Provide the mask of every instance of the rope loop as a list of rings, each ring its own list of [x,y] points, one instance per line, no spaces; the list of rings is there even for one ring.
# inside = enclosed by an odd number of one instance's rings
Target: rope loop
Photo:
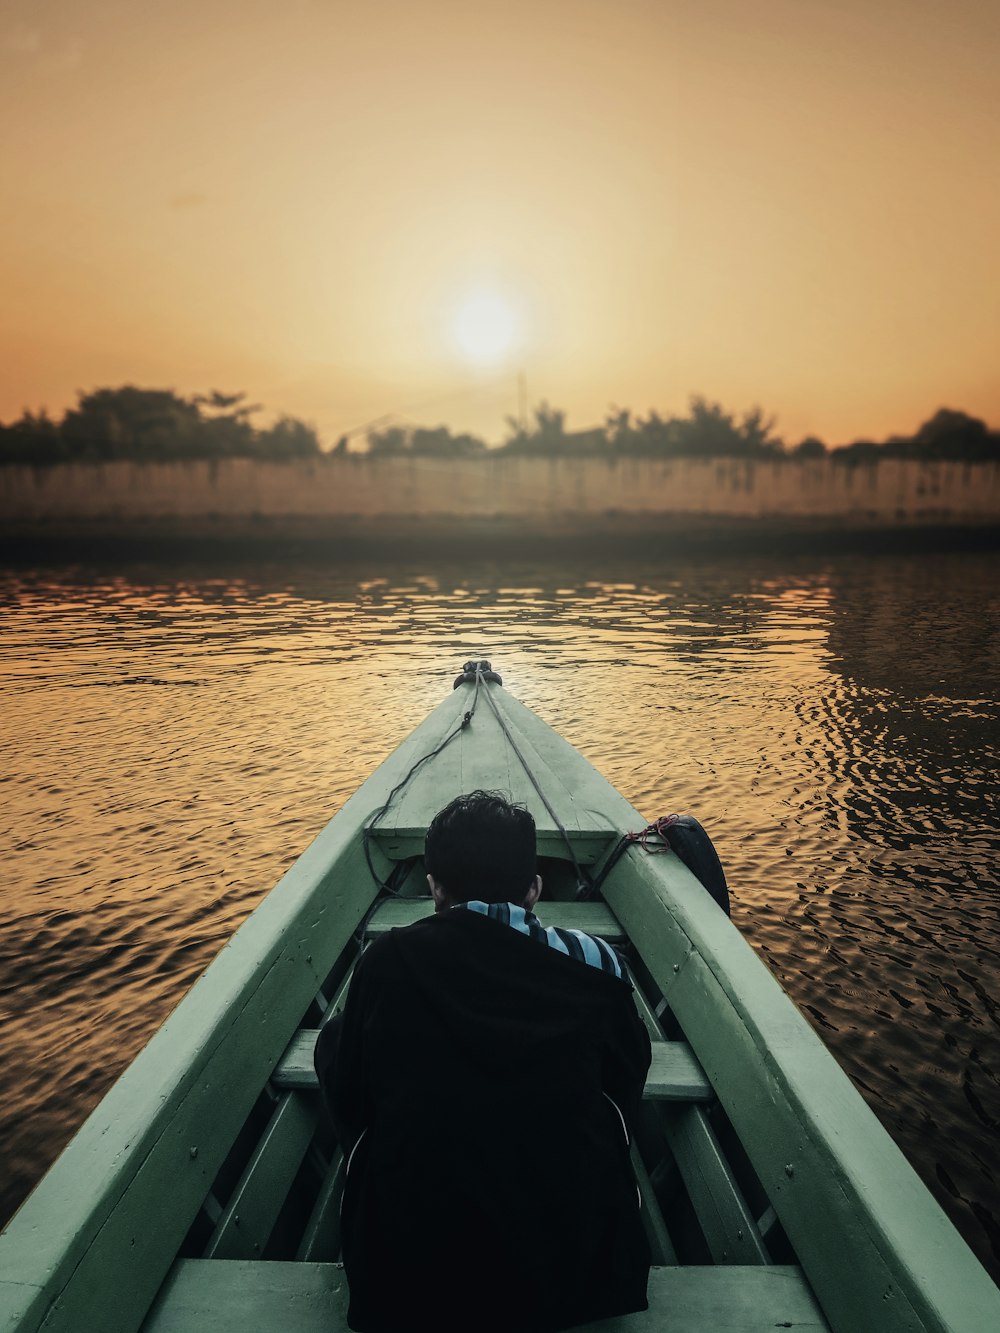
[[[639,846],[648,853],[654,854],[672,851],[669,841],[668,830],[677,823],[680,817],[674,813],[659,818],[637,832],[627,831],[622,834],[614,846],[595,877],[591,882],[588,892],[577,891],[577,900],[585,900],[598,892],[611,871],[617,864],[630,846]],[[661,841],[657,844],[653,842],[654,837]]]
[[[660,817],[638,832],[630,832],[625,835],[626,842],[640,845],[646,853],[655,854],[671,851],[667,830],[677,824],[679,816],[675,814]],[[660,839],[659,844],[654,843],[652,839]]]

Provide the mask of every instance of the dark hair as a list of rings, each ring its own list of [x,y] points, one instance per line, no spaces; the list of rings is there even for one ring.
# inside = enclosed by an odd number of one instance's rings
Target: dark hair
[[[501,793],[478,790],[458,797],[436,815],[427,829],[425,848],[425,867],[453,901],[522,902],[536,875],[535,821],[525,807],[510,803]]]

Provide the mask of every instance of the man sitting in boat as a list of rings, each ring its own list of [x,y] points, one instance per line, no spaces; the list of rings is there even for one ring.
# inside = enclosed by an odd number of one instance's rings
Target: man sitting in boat
[[[316,1063],[321,1087],[349,1161],[342,1209],[343,1255],[350,1288],[349,1325],[362,1333],[433,1329],[445,1333],[543,1333],[645,1308],[649,1258],[627,1146],[650,1062],[650,1043],[614,949],[583,932],[544,927],[532,913],[542,888],[536,867],[535,824],[529,812],[495,793],[475,792],[454,800],[434,818],[426,835],[425,863],[436,914],[375,940],[356,966],[342,1019],[326,1024],[317,1043]]]

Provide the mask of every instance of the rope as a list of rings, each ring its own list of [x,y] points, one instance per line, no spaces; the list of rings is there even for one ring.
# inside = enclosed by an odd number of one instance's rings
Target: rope
[[[396,866],[387,881],[382,880],[375,869],[371,854],[370,842],[372,833],[376,825],[385,815],[396,797],[409,782],[421,766],[438,755],[459,735],[469,726],[476,711],[481,683],[481,670],[476,666],[476,685],[471,705],[458,724],[438,745],[415,762],[401,780],[393,787],[382,806],[377,809],[363,829],[363,850],[369,870],[379,890],[396,897],[401,896],[392,883],[400,867]]]
[[[639,844],[647,853],[654,854],[671,851],[667,830],[678,822],[679,817],[675,814],[660,817],[637,833],[628,833],[624,836],[627,842]],[[650,840],[655,837],[661,840],[659,845],[653,845]]]
[[[589,897],[592,892],[592,885],[589,877],[577,859],[569,834],[541,787],[490,694],[487,689],[486,697],[496,719],[536,792],[563,838],[576,872],[578,884],[577,897]],[[480,672],[477,666],[477,681]]]
[[[655,854],[671,851],[667,830],[678,822],[676,813],[659,818],[637,832],[625,832],[614,847],[591,885],[591,894],[596,893],[601,887],[612,870],[630,846],[639,844],[646,853]],[[654,837],[661,840],[659,845],[655,845],[652,841]]]
[[[377,824],[384,816],[397,796],[424,764],[438,755],[469,726],[475,713],[484,676],[482,667],[478,662],[475,667],[475,689],[471,705],[455,728],[433,749],[418,759],[390,792],[382,806],[377,809],[363,829],[363,847],[366,863],[380,893],[401,897],[398,886],[405,880],[408,867],[404,870],[402,864],[396,865],[387,880],[382,880],[375,868],[371,853],[371,836]],[[496,720],[543,805],[564,840],[577,876],[577,899],[590,898],[597,887],[578,860],[568,832],[542,788],[488,689],[483,692]],[[376,900],[362,920],[355,935],[361,937],[372,913],[378,904]]]

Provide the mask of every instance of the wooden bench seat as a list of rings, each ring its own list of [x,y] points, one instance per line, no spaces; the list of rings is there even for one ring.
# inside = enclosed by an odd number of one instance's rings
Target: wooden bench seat
[[[616,916],[604,902],[569,902],[543,899],[536,910],[543,925],[578,930],[597,936],[613,944],[626,942],[626,935]],[[409,925],[434,913],[434,902],[428,897],[415,899],[402,898],[383,902],[377,908],[367,923],[365,933],[368,938],[377,937],[395,928]]]
[[[707,1102],[713,1095],[711,1086],[687,1043],[662,1041],[653,1044],[652,1060],[643,1095],[648,1099],[660,1101]],[[317,1029],[301,1029],[293,1039],[275,1070],[271,1082],[274,1087],[284,1089],[317,1089],[317,1080],[313,1064],[313,1055],[317,1034]]]
[[[250,1261],[181,1260],[174,1267],[143,1326],[143,1333],[306,1333],[346,1333],[347,1285],[343,1269],[336,1264]],[[692,1266],[652,1268],[649,1286],[650,1308],[647,1312],[588,1324],[584,1333],[660,1333],[669,1328],[689,1333],[772,1333],[776,1328],[793,1327],[800,1333],[830,1329],[798,1267]]]

